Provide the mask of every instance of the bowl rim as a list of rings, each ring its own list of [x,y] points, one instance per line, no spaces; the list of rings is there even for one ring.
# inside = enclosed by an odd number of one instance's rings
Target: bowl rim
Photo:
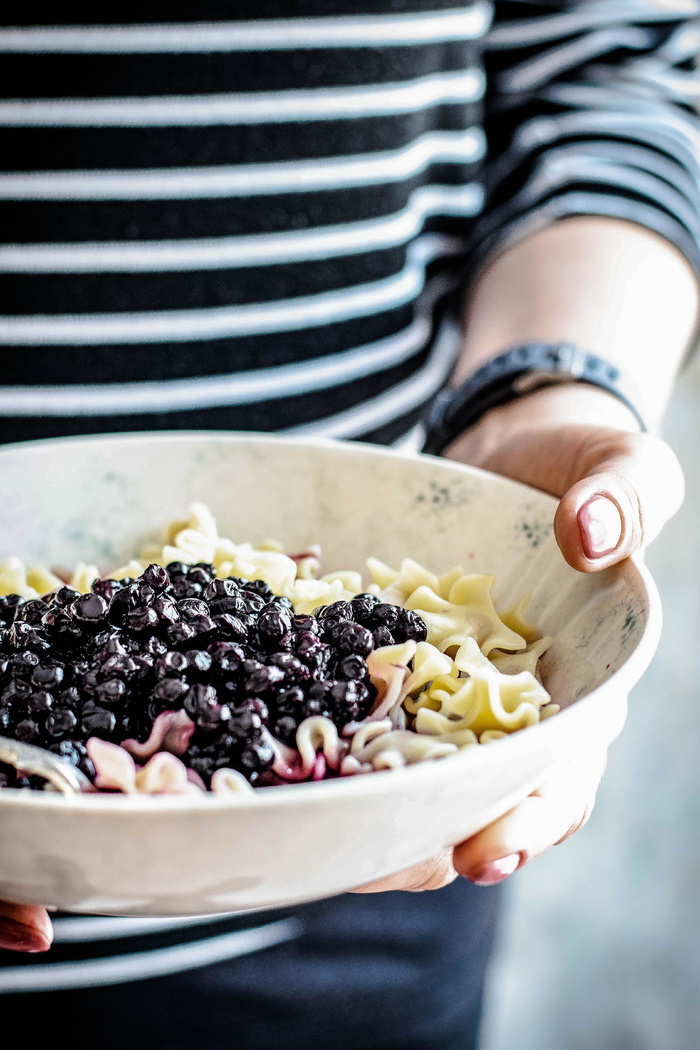
[[[339,792],[372,795],[382,791],[388,774],[397,791],[404,782],[458,777],[459,765],[489,764],[495,746],[505,762],[516,758],[519,752],[538,754],[553,750],[563,719],[569,725],[592,706],[607,703],[603,695],[613,681],[625,694],[637,683],[652,660],[661,635],[662,609],[659,592],[641,554],[636,554],[604,571],[618,575],[635,572],[646,595],[646,621],[637,645],[610,678],[550,718],[483,745],[469,747],[438,760],[426,761],[390,770],[378,770],[366,775],[340,777],[314,782],[291,783],[230,794],[208,792],[180,795],[150,795],[101,792],[71,795],[11,788],[0,789],[0,809],[17,805],[74,813],[88,811],[98,814],[164,812],[204,813],[213,809],[246,810],[253,808],[298,806],[305,797],[320,804],[327,795],[331,801]],[[146,440],[155,444],[169,444],[181,441],[220,442],[233,445],[248,444],[318,447],[419,462],[429,461],[451,471],[486,478],[491,483],[528,492],[553,509],[559,504],[555,496],[526,484],[480,468],[420,452],[346,439],[247,431],[203,430],[169,430],[70,436],[9,443],[0,447],[0,468],[4,456],[27,449],[50,450],[59,445],[136,445]]]

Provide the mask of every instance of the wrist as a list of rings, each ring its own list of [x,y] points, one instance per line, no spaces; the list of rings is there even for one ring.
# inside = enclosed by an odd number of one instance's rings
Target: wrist
[[[475,425],[469,428],[445,449],[444,456],[477,466],[485,466],[496,450],[526,432],[556,430],[566,426],[586,425],[637,433],[641,430],[635,415],[618,398],[604,390],[588,384],[573,382],[542,388],[486,412]]]

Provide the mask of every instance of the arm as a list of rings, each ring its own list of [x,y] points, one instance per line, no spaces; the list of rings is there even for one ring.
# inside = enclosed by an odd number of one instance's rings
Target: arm
[[[667,242],[638,226],[610,219],[583,217],[564,220],[513,246],[496,259],[475,285],[468,307],[467,338],[454,378],[459,381],[502,348],[533,340],[569,340],[615,363],[634,380],[642,401],[639,409],[658,429],[677,373],[697,326],[700,306],[697,278],[686,260]],[[584,383],[544,389],[489,413],[447,452],[451,457],[500,472],[563,497],[554,525],[564,554],[573,566],[585,572],[608,565],[653,539],[681,503],[683,488],[680,470],[671,451],[659,439],[639,436],[636,422],[626,408],[612,396]],[[602,507],[606,525],[619,533],[596,543],[581,528],[583,507],[599,494],[611,501]],[[552,455],[564,440],[565,451]]]

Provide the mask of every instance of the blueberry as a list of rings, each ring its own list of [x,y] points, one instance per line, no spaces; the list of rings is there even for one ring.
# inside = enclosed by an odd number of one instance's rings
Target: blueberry
[[[166,569],[154,563],[148,566],[142,575],[142,579],[156,592],[160,592],[166,589],[170,583],[170,577]]]
[[[205,590],[203,594],[204,599],[211,602],[237,596],[240,591],[240,586],[239,582],[231,578],[222,579],[218,578],[212,580]]]
[[[98,579],[93,583],[92,588],[93,593],[97,594],[109,604],[115,596],[117,592],[121,590],[123,586],[122,582],[110,579]]]
[[[64,707],[57,707],[50,711],[46,717],[45,726],[46,731],[50,737],[55,738],[63,737],[73,732],[78,724],[78,720],[76,714],[68,708]]]
[[[49,711],[53,705],[54,699],[51,693],[45,690],[37,690],[29,694],[26,703],[28,712],[34,715],[38,715]]]
[[[401,627],[404,640],[426,641],[427,637],[427,626],[424,621],[416,611],[403,609],[401,619],[402,620]]]
[[[51,605],[61,608],[66,608],[71,605],[81,594],[73,588],[68,586],[63,586],[54,593],[51,598]]]
[[[40,663],[34,668],[31,679],[33,684],[39,687],[47,689],[54,689],[62,683],[64,676],[64,667],[59,664],[46,664]]]
[[[355,620],[360,623],[365,624],[370,618],[377,604],[379,604],[379,600],[376,596],[369,593],[364,593],[356,596],[350,602]]]
[[[185,598],[177,601],[177,609],[183,622],[187,623],[198,617],[209,615],[209,608],[205,601],[194,598]]]
[[[199,728],[206,730],[215,730],[230,719],[230,711],[228,707],[219,703],[216,691],[211,685],[196,684],[190,688],[185,699],[185,710]]]
[[[155,673],[157,678],[181,676],[185,673],[190,665],[187,657],[184,653],[177,651],[168,651],[155,663]]]
[[[210,654],[204,650],[193,649],[188,651],[184,654],[189,669],[196,673],[203,675],[207,673],[211,668],[213,660]]]
[[[380,627],[384,627],[391,631],[399,624],[400,614],[401,610],[396,606],[386,603],[379,603],[375,605],[372,613],[370,626],[374,628]]]
[[[246,592],[260,596],[266,605],[273,597],[273,592],[269,585],[262,580],[248,580],[243,585]]]
[[[153,692],[153,697],[160,702],[161,705],[172,706],[173,709],[179,709],[184,702],[185,697],[188,693],[190,688],[184,680],[179,678],[164,678],[155,685]]]
[[[366,661],[363,657],[356,654],[352,654],[342,658],[337,665],[338,676],[342,679],[349,680],[361,680],[366,677],[368,673]]]
[[[98,685],[95,691],[97,700],[100,704],[107,705],[113,705],[118,703],[123,700],[126,694],[127,688],[124,682],[119,678],[111,678]]]
[[[235,674],[243,665],[246,659],[246,651],[241,645],[234,642],[214,642],[207,649],[212,658],[213,670],[228,675]]]
[[[373,637],[374,647],[376,649],[381,647],[395,644],[395,639],[392,633],[387,627],[382,625],[375,628],[372,633]]]
[[[160,622],[159,616],[155,609],[147,606],[141,606],[129,612],[126,618],[126,625],[129,630],[139,633],[144,632],[153,632],[158,626]]]
[[[42,618],[50,607],[48,603],[41,599],[35,599],[26,602],[22,605],[17,607],[16,620],[20,620],[35,626],[41,624]]]
[[[99,623],[104,620],[108,609],[107,603],[100,595],[90,592],[85,594],[80,595],[68,608],[69,613],[77,620],[88,625],[93,625]]]
[[[80,728],[83,735],[88,738],[92,736],[111,737],[114,732],[117,723],[116,716],[110,711],[91,702],[87,702],[84,707],[80,719]]]
[[[280,668],[273,666],[259,665],[250,670],[245,680],[244,686],[246,691],[253,696],[263,695],[273,689],[285,680],[285,673]]]
[[[292,618],[292,625],[295,631],[300,632],[310,633],[315,635],[319,635],[321,630],[318,620],[315,616],[307,614],[295,614]]]
[[[365,657],[372,651],[374,641],[371,631],[356,623],[348,621],[342,621],[332,629],[331,636],[332,641],[338,652],[344,655],[356,654]]]
[[[19,741],[30,743],[38,743],[40,738],[40,729],[39,725],[35,720],[27,718],[19,722],[16,726],[14,732],[14,737]]]
[[[270,602],[261,612],[258,618],[257,627],[258,637],[264,647],[272,649],[280,640],[283,636],[290,632],[292,624],[289,611]]]
[[[19,607],[25,603],[25,599],[19,595],[13,594],[0,597],[0,623],[6,626],[11,626],[15,619]]]
[[[187,573],[189,566],[181,562],[171,562],[166,566],[166,570],[170,578],[171,582],[177,579],[184,577]]]
[[[216,615],[212,618],[219,636],[227,641],[236,642],[245,642],[248,636],[249,631],[248,626],[241,617],[224,613],[226,614]]]

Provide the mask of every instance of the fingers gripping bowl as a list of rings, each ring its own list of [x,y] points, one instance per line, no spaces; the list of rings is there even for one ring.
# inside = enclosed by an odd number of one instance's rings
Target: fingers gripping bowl
[[[0,450],[0,478],[4,498],[0,514],[0,555],[17,554],[30,563],[66,567],[87,559],[105,567],[122,564],[195,499],[211,508],[222,535],[258,542],[274,536],[290,551],[321,545],[325,570],[364,570],[370,555],[393,566],[410,557],[438,574],[461,564],[467,573],[494,573],[497,604],[502,610],[529,594],[528,618],[554,641],[540,662],[545,685],[562,710],[558,715],[481,747],[472,747],[441,760],[359,776],[264,789],[241,795],[92,795],[71,797],[8,788],[0,792],[0,898],[108,914],[175,915],[270,907],[336,893],[409,866],[470,835],[506,811],[541,781],[553,763],[591,738],[606,746],[624,721],[626,693],[650,660],[659,632],[658,598],[645,570],[634,562],[589,577],[574,572],[562,560],[550,529],[556,501],[522,485],[430,457],[407,456],[362,445],[215,434],[172,434],[54,441],[15,446]]]

